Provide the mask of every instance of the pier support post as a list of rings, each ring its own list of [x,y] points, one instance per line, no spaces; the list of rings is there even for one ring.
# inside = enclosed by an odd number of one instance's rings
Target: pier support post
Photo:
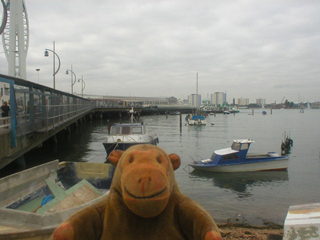
[[[66,130],[65,128],[67,134],[70,134],[71,133],[71,129],[69,125],[67,128],[66,126]]]
[[[52,138],[53,143],[56,145],[58,143],[57,138],[57,136],[55,135],[53,135]]]
[[[18,169],[25,170],[26,168],[26,164],[25,159],[23,154],[22,156],[21,156],[14,161],[14,163],[17,167]]]

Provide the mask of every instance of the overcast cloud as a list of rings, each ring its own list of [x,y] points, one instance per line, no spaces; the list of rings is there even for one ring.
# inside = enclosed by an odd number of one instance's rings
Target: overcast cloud
[[[199,73],[199,92],[203,99],[215,92],[227,92],[228,102],[241,97],[249,98],[250,102],[254,102],[258,98],[264,98],[268,103],[281,101],[283,97],[291,101],[319,101],[320,79],[320,1],[298,0],[261,0],[205,0],[201,1],[189,0],[178,1],[172,0],[163,1],[159,0],[112,1],[92,0],[25,0],[29,21],[30,33],[29,49],[27,59],[27,79],[38,83],[38,76],[35,69],[40,68],[39,78],[40,84],[52,87],[52,57],[44,58],[44,48],[52,49],[55,40],[55,49],[61,60],[61,70],[56,76],[56,88],[67,92],[71,91],[70,75],[66,75],[66,70],[72,66],[77,78],[83,77],[86,84],[85,94],[136,96],[169,97],[185,98],[196,91],[196,73]],[[4,53],[0,55],[0,73],[7,74],[7,65]],[[74,86],[74,92],[81,93],[80,82]]]

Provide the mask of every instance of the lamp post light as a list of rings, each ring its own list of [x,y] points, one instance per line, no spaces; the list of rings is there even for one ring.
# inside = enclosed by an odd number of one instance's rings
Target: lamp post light
[[[76,82],[77,77],[76,76],[76,75],[72,70],[68,69],[66,70],[66,74],[69,74],[69,71],[73,74],[72,76],[71,74],[71,94],[73,94],[73,86]],[[74,74],[75,79],[73,82],[73,76]]]
[[[85,88],[85,81],[83,79],[83,74],[81,79],[78,79],[78,82],[82,81],[81,88],[82,98],[83,96],[83,91]]]
[[[39,75],[40,69],[39,68],[35,70],[38,72],[38,85],[39,83]]]
[[[55,75],[59,72],[61,64],[60,58],[59,57],[55,51],[55,41],[53,41],[53,50],[47,49],[45,49],[44,55],[45,57],[49,57],[49,51],[53,53],[54,53],[53,58],[53,87],[55,90]],[[59,62],[58,68],[56,71],[55,61],[55,57],[57,57]]]

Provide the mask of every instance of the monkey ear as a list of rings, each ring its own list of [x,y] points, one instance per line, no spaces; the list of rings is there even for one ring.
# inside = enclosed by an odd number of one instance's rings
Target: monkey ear
[[[179,156],[177,154],[173,153],[174,154],[169,154],[168,156],[171,161],[174,171],[175,170],[179,168],[181,164],[181,160]]]
[[[117,166],[118,162],[120,158],[124,152],[125,151],[119,150],[114,150],[109,154],[108,159],[113,166]]]

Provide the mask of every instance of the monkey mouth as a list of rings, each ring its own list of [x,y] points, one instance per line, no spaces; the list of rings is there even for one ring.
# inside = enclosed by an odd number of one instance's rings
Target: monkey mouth
[[[126,188],[125,186],[124,188],[126,192],[129,196],[134,198],[137,199],[150,199],[162,194],[164,192],[167,190],[167,187],[166,187],[162,190],[154,194],[147,196],[139,197],[141,196],[136,196],[129,192]]]

